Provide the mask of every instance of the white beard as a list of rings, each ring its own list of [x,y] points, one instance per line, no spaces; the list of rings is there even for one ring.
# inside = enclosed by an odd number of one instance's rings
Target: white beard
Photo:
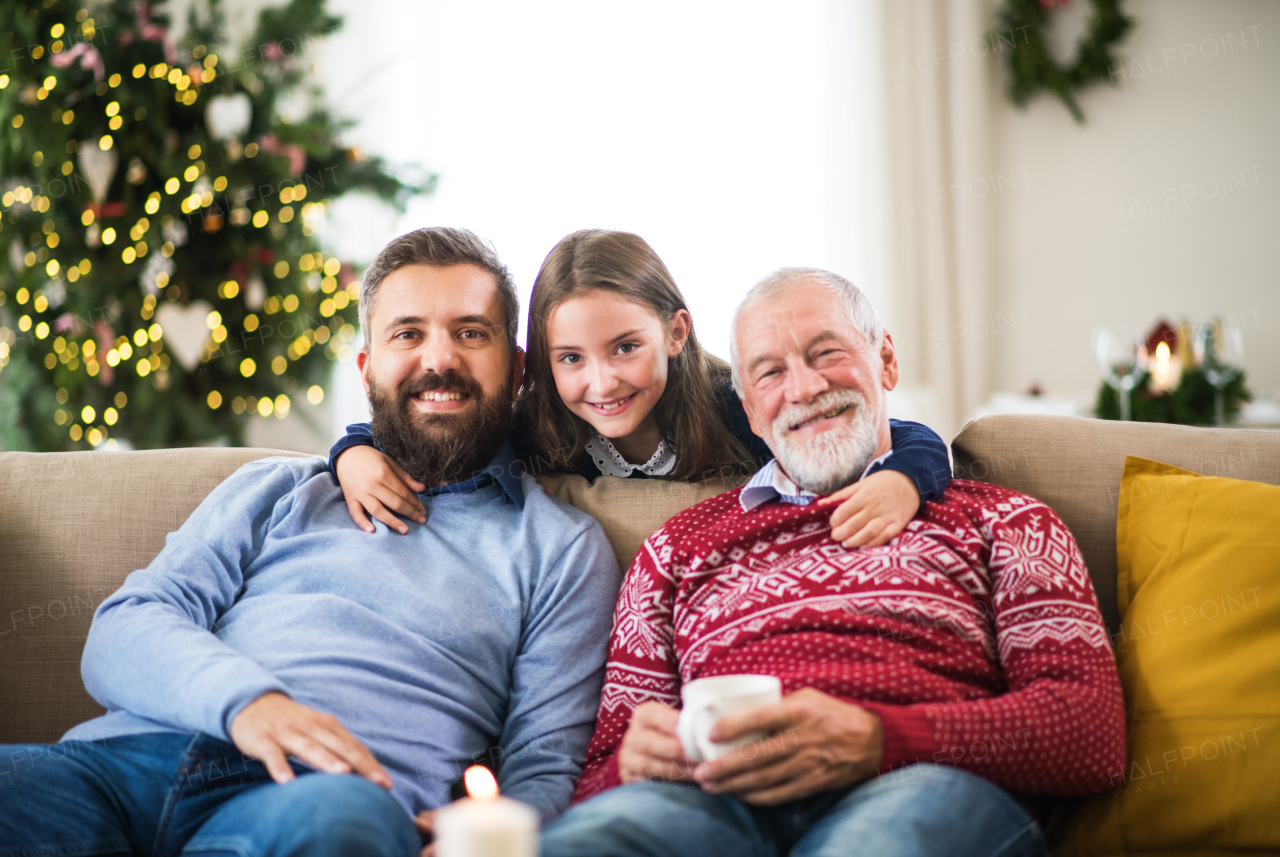
[[[871,461],[877,448],[878,420],[869,410],[864,397],[854,390],[844,389],[826,392],[808,406],[794,406],[784,409],[772,423],[773,451],[790,478],[802,488],[820,495],[829,494],[857,480]],[[790,427],[842,406],[854,408],[853,419],[803,442],[791,439]]]

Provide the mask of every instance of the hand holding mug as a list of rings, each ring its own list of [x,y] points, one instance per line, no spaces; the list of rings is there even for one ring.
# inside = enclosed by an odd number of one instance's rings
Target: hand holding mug
[[[878,716],[856,704],[848,703],[811,688],[801,688],[773,704],[746,709],[721,718],[708,737],[739,746],[744,738],[763,734],[765,739],[741,746],[740,750],[697,765],[692,772],[695,780],[706,792],[735,794],[748,804],[775,805],[829,790],[847,787],[876,775],[884,756],[884,733]]]
[[[662,780],[690,782],[692,763],[685,757],[677,733],[678,711],[670,706],[654,701],[643,703],[636,708],[618,750],[619,777],[623,783],[650,780]]]
[[[682,687],[682,707],[678,720],[677,731],[685,756],[692,762],[711,761],[731,753],[741,746],[763,738],[764,734],[751,733],[735,737],[732,741],[720,743],[712,741],[710,737],[713,727],[725,716],[756,707],[777,703],[781,698],[782,685],[778,677],[763,675],[727,675],[693,680]]]

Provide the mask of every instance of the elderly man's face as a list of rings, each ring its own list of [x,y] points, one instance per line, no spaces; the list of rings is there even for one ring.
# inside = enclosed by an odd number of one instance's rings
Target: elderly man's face
[[[452,482],[470,475],[488,463],[508,434],[514,393],[522,379],[523,351],[511,352],[504,327],[507,322],[494,276],[473,264],[447,266],[407,265],[388,274],[379,286],[366,337],[366,348],[358,354],[358,365],[373,409],[373,435],[392,458],[416,478],[430,485]]]
[[[760,300],[742,312],[735,333],[744,404],[753,431],[766,441],[789,476],[800,486],[819,494],[830,493],[858,478],[868,463],[891,448],[884,393],[897,385],[898,368],[892,340],[886,332],[881,344],[868,344],[846,315],[833,291],[818,283],[804,283]]]

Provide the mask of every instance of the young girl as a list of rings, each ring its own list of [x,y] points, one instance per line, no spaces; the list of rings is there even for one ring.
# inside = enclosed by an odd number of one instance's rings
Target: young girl
[[[526,373],[513,424],[512,446],[533,472],[552,470],[579,474],[591,480],[603,475],[688,481],[752,472],[773,457],[765,443],[751,432],[745,412],[731,385],[729,364],[701,350],[684,299],[663,262],[646,242],[631,233],[585,230],[564,237],[545,259],[535,282],[530,303]],[[881,545],[898,533],[926,501],[940,496],[950,481],[946,447],[935,432],[920,424],[890,420],[894,453],[865,477],[823,501],[833,504],[833,537],[849,547]],[[331,450],[330,463],[344,490],[356,522],[371,533],[374,527],[361,510],[403,534],[409,529],[397,515],[425,523],[425,510],[415,493],[426,489],[375,447],[368,424],[356,424]]]

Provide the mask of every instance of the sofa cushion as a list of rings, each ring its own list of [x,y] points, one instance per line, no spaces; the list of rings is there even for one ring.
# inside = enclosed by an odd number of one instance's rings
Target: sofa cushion
[[[55,741],[72,726],[103,712],[82,687],[79,666],[93,611],[133,570],[147,566],[163,547],[166,535],[180,526],[211,490],[243,464],[270,455],[292,455],[271,450],[202,448],[120,453],[0,453],[0,639],[0,743]]]
[[[610,476],[600,477],[591,482],[578,475],[539,476],[538,481],[548,493],[595,517],[601,524],[615,552],[620,569],[625,573],[645,538],[674,515],[695,504],[741,485],[747,478],[714,479],[699,483],[688,483],[649,479],[628,479]]]
[[[1122,477],[1117,534],[1119,604],[1123,619],[1115,643],[1128,720],[1128,760],[1124,781],[1107,793],[1090,798],[1075,809],[1060,855],[1261,853],[1280,850],[1280,817],[1275,813],[1273,777],[1280,764],[1280,745],[1270,738],[1280,726],[1280,649],[1275,645],[1280,609],[1273,586],[1280,573],[1280,487],[1195,473],[1142,458],[1130,457]]]
[[[1172,425],[1109,421],[1072,417],[1000,415],[981,418],[967,424],[951,443],[957,476],[995,483],[1031,495],[1053,508],[1073,532],[1086,562],[1108,627],[1114,634],[1120,627],[1116,594],[1116,511],[1121,476],[1127,454],[1165,462],[1203,474],[1280,484],[1280,432],[1198,428]]]

